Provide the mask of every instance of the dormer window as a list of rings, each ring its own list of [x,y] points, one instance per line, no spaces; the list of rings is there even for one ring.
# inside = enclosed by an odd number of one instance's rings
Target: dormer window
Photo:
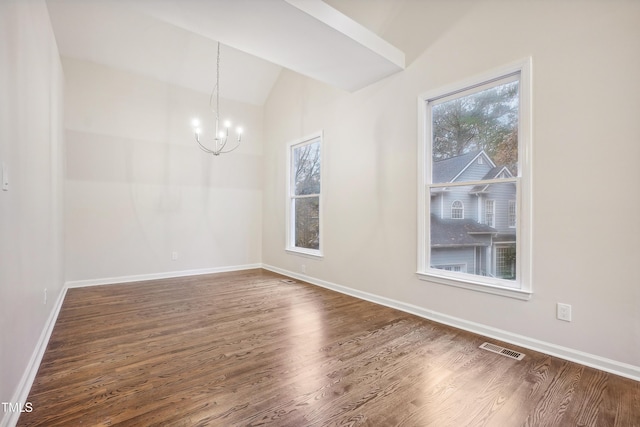
[[[479,164],[477,165],[482,165],[484,164],[484,160],[483,157],[479,157],[477,163]]]
[[[452,203],[451,208],[451,218],[454,219],[464,219],[464,206],[462,202],[458,200],[457,200]]]

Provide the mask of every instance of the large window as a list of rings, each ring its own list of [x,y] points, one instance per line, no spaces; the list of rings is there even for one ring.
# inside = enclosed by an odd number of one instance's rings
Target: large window
[[[287,250],[313,255],[321,256],[321,150],[322,134],[317,134],[293,143],[289,145],[288,160],[289,167],[288,188],[287,245]]]
[[[530,147],[530,61],[527,60],[488,74],[420,96],[420,118],[423,132],[420,136],[420,169],[418,275],[425,280],[526,299],[531,294],[530,271]],[[451,206],[451,213],[448,219],[444,214],[443,206]],[[467,265],[465,269],[442,268],[461,264]]]

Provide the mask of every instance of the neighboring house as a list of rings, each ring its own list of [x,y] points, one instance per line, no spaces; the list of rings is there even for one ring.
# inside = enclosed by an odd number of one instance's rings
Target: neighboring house
[[[516,189],[513,183],[495,183],[484,185],[454,186],[432,191],[431,196],[431,267],[446,270],[507,279],[515,279],[516,218]],[[496,166],[489,156],[482,150],[442,160],[433,162],[433,183],[453,183],[513,177],[507,166]]]

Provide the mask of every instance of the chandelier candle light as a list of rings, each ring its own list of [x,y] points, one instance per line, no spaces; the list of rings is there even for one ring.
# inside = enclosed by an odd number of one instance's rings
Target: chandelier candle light
[[[231,122],[227,120],[224,123],[224,128],[221,128],[219,122],[219,94],[220,44],[218,41],[217,51],[216,83],[210,97],[210,107],[214,113],[215,121],[215,132],[213,142],[213,146],[209,147],[203,144],[200,139],[200,135],[202,132],[199,119],[193,119],[192,123],[195,139],[201,149],[207,153],[217,156],[221,154],[228,153],[238,148],[240,144],[243,131],[241,127],[236,127],[236,144],[227,149],[227,144],[229,136],[229,130],[231,127]],[[213,105],[213,99],[215,95],[215,108]]]

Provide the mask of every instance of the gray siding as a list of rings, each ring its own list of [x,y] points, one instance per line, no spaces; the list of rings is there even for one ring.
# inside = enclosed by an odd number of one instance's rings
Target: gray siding
[[[494,209],[495,213],[495,221],[494,226],[500,233],[513,233],[515,229],[509,226],[508,216],[509,208],[509,200],[515,200],[516,194],[515,184],[511,183],[505,183],[503,184],[494,184],[489,187],[487,192],[484,196],[484,200],[495,200],[495,205]],[[485,206],[483,200],[482,205],[482,216],[481,221],[484,222]]]
[[[456,182],[473,181],[482,180],[488,172],[492,169],[492,165],[491,165],[486,157],[484,157],[483,164],[479,164],[477,159],[454,181]]]
[[[475,259],[475,248],[440,248],[436,249],[431,249],[431,266],[436,267],[439,265],[451,265],[466,264],[466,270],[461,272],[473,274],[474,273]]]
[[[471,219],[478,221],[477,215],[478,197],[469,193],[472,186],[466,186],[464,187],[453,187],[442,194],[444,205],[443,214],[443,218],[447,219],[451,219],[451,205],[456,200],[460,200],[464,205],[464,218]],[[440,214],[439,207],[439,203],[437,209],[434,213]]]
[[[509,200],[516,200],[516,187],[514,183],[491,184],[485,189],[481,186],[449,187],[447,191],[442,192],[431,198],[431,212],[443,219],[452,219],[451,212],[452,203],[457,200],[462,202],[464,206],[464,219],[472,220],[481,224],[486,224],[486,200],[494,200],[494,211],[492,227],[498,231],[499,235],[493,237],[489,235],[483,236],[478,235],[474,236],[477,242],[486,237],[486,246],[491,245],[491,241],[503,243],[507,240],[515,240],[515,228],[509,226]],[[495,246],[478,248],[477,253],[475,247],[445,247],[431,248],[431,256],[430,261],[432,267],[462,265],[466,266],[463,272],[470,274],[494,274],[495,260],[492,259],[495,254]],[[493,168],[488,158],[484,157],[483,164],[479,164],[477,159],[463,172],[458,177],[455,182],[477,181],[481,180],[491,172],[491,178],[499,168]],[[482,190],[482,193],[475,193]]]

